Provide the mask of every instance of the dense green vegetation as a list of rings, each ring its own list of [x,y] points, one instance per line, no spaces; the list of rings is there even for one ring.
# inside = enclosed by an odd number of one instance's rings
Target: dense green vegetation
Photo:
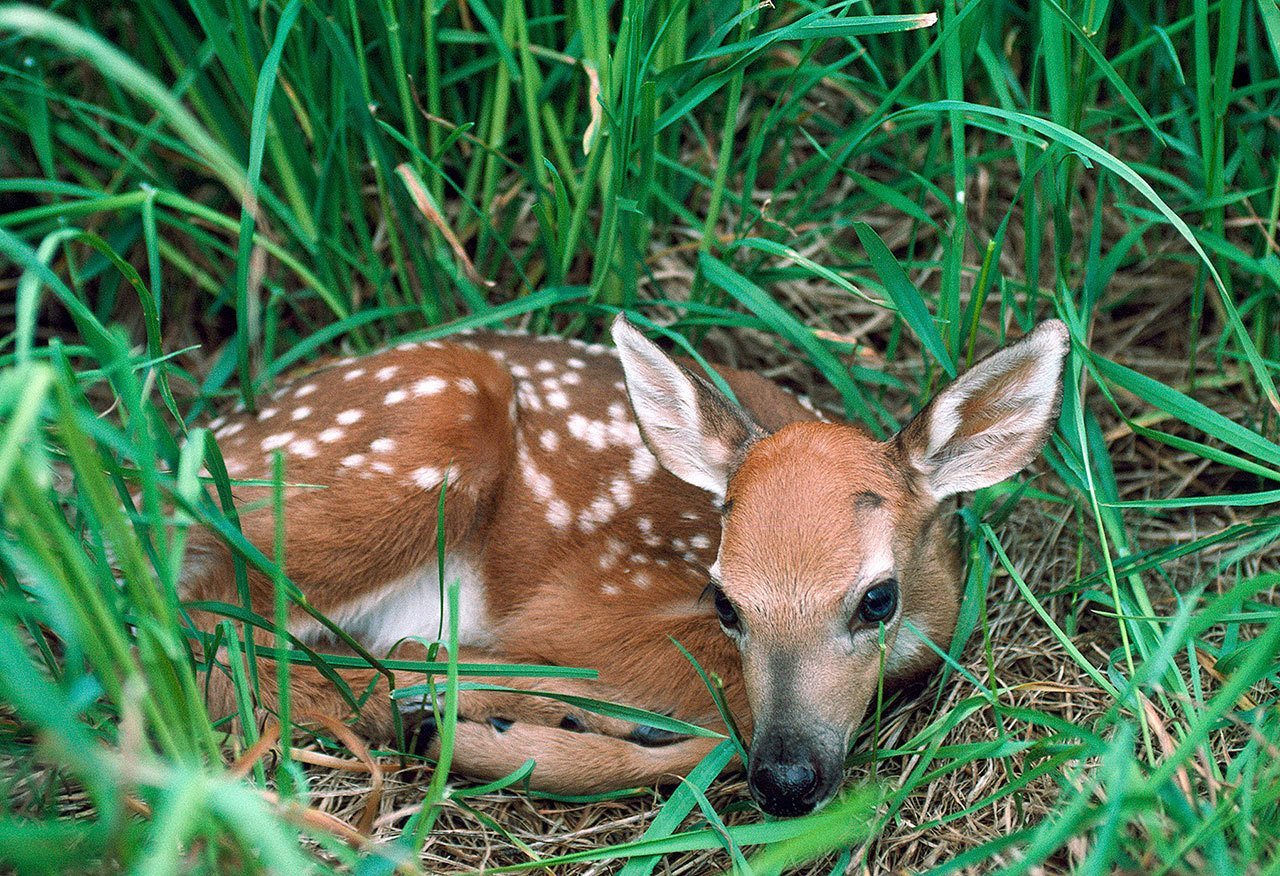
[[[321,769],[257,748],[236,777],[226,765],[258,737],[227,741],[207,716],[176,590],[187,531],[200,523],[237,536],[225,472],[204,420],[324,354],[367,352],[397,337],[503,324],[596,338],[617,307],[649,317],[687,350],[735,356],[888,435],[943,381],[1004,338],[1051,314],[1065,318],[1075,339],[1063,415],[1038,474],[978,494],[960,513],[970,558],[966,610],[943,681],[902,712],[891,702],[869,720],[847,797],[809,819],[767,823],[736,793],[707,792],[725,759],[710,761],[669,798],[635,797],[635,811],[661,812],[572,855],[582,861],[627,856],[626,874],[650,873],[666,852],[689,867],[770,873],[812,859],[815,873],[873,870],[1280,873],[1279,516],[1276,371],[1280,360],[1280,10],[1274,0],[1040,0],[891,4],[660,0],[413,3],[406,0],[151,0],[0,7],[0,858],[21,871],[388,870],[430,854],[425,870],[480,866],[439,820],[447,815],[486,835],[497,862],[536,868],[556,859],[554,830],[535,848],[503,826],[500,808],[467,784],[413,783],[401,800],[425,805],[377,825],[371,847],[316,813]],[[350,759],[343,738],[313,739],[280,715],[287,739]],[[1040,650],[1033,671],[1010,646],[1016,632]],[[296,598],[271,558],[241,550]],[[242,617],[229,605],[224,641],[237,648]]]

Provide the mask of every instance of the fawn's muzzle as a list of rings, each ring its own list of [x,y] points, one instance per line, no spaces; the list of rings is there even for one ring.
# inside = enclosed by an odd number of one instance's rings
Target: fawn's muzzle
[[[799,734],[780,730],[757,735],[752,746],[748,776],[751,793],[763,811],[774,816],[792,817],[807,814],[825,804],[838,789],[842,776],[843,757],[839,746],[831,746],[818,739],[807,739]]]

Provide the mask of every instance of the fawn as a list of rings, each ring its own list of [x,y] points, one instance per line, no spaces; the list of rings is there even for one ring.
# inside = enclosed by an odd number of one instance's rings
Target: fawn
[[[614,348],[543,337],[476,333],[447,342],[412,343],[328,367],[277,392],[256,415],[241,414],[212,423],[233,478],[267,477],[272,450],[284,451],[287,481],[325,487],[286,489],[285,568],[313,605],[370,649],[385,652],[406,636],[435,637],[441,619],[436,545],[441,487],[446,578],[460,580],[459,660],[584,666],[599,669],[599,679],[501,679],[502,683],[614,701],[723,729],[711,695],[672,638],[723,680],[725,698],[749,744],[749,786],[761,809],[776,815],[807,814],[839,790],[844,757],[883,672],[890,687],[923,675],[938,663],[921,634],[945,649],[956,624],[962,569],[945,500],[1008,479],[1035,458],[1056,421],[1068,335],[1062,322],[1048,321],[955,379],[894,438],[880,442],[854,426],[826,422],[782,388],[753,373],[717,368],[741,407],[619,317],[613,325]],[[581,710],[551,698],[485,691],[462,691],[453,762],[456,772],[484,780],[502,777],[533,757],[532,787],[564,793],[588,793],[656,782],[691,770],[715,743]],[[237,601],[230,553],[217,537],[195,533],[184,571],[184,599]],[[354,691],[372,690],[355,723],[365,735],[389,737],[395,706],[374,670],[342,670]],[[311,666],[293,667],[293,698],[308,709],[340,718],[350,710],[331,683]],[[260,502],[240,517],[245,536],[266,553],[273,542],[273,513]],[[253,608],[269,616],[273,585],[251,568],[248,581]],[[327,631],[299,613],[289,631],[303,641],[323,645]],[[230,684],[211,672],[212,706],[231,708]],[[274,675],[261,672],[260,707],[275,706]],[[235,488],[238,503],[262,498],[266,488]],[[396,685],[423,683],[422,674],[403,672]],[[209,629],[217,618],[194,610],[195,623]]]

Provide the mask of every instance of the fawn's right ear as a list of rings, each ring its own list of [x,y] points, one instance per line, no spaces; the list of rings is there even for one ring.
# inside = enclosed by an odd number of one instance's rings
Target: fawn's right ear
[[[753,442],[767,433],[745,413],[705,380],[674,361],[630,323],[623,314],[619,314],[612,325],[612,335],[623,366],[628,393],[639,428],[647,446],[666,470],[690,484],[711,492],[719,500],[724,498],[729,477]]]
[[[1067,327],[1057,319],[1044,322],[1018,342],[985,358],[942,390],[894,440],[929,492],[936,500],[999,483],[1027,466],[1043,447],[1055,423],[1061,402],[1063,362],[1070,346]]]

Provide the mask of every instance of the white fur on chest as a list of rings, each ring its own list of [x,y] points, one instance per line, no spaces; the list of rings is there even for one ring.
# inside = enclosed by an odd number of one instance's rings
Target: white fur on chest
[[[375,591],[330,611],[327,617],[376,654],[384,653],[400,640],[414,635],[430,642],[440,634],[443,641],[448,639],[449,622],[447,589],[455,580],[460,582],[459,597],[458,640],[461,645],[484,646],[492,641],[492,628],[485,603],[483,582],[476,565],[461,557],[447,556],[445,562],[443,578],[446,590],[442,595],[438,565],[433,562],[398,579],[385,583]],[[308,619],[292,631],[305,641],[315,640],[323,629]]]

